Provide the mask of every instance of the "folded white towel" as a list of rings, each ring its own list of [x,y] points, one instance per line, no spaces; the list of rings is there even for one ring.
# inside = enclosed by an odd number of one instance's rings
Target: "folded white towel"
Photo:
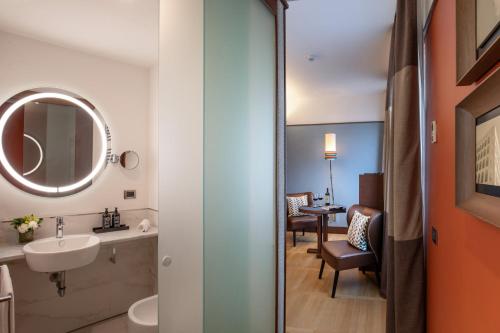
[[[14,333],[15,331],[14,318],[15,320],[14,307],[14,293],[11,279],[8,267],[5,265],[0,266],[0,298],[9,296],[13,297],[8,301],[4,302],[0,302],[0,333]],[[9,313],[10,315],[10,331],[9,328]]]
[[[149,220],[147,219],[143,219],[137,227],[137,229],[141,230],[143,232],[148,232],[151,227],[151,224]]]

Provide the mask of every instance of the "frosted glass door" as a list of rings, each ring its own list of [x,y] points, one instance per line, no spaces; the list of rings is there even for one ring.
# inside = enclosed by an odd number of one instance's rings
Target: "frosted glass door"
[[[231,332],[246,333],[273,332],[275,323],[275,80],[275,18],[264,3],[259,0],[205,0],[205,47],[204,148],[204,333],[222,333]]]

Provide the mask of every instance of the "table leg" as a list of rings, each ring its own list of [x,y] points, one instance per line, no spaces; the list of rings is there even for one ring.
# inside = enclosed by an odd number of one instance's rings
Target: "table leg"
[[[323,241],[328,241],[328,214],[322,214],[318,220],[319,223],[318,228],[318,251],[317,258],[321,258],[321,254],[322,244]]]
[[[328,227],[329,215],[327,214],[323,215],[322,216],[322,221],[323,241],[328,241]]]
[[[317,248],[318,246],[317,258],[321,258],[322,241],[323,233],[323,223],[324,215],[320,215],[322,216],[318,216],[317,233]]]
[[[311,248],[307,249],[307,253],[315,253],[317,254],[317,258],[319,258],[321,257],[320,253],[321,249],[322,231],[322,215],[318,215],[317,218],[317,247],[315,248]]]

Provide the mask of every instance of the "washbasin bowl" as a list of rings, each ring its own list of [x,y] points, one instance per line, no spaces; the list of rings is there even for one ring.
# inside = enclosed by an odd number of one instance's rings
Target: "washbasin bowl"
[[[23,249],[28,265],[33,271],[42,272],[56,272],[65,271],[81,267],[92,263],[95,259],[98,253],[100,246],[100,239],[93,235],[81,234],[69,235],[62,238],[51,237],[38,240],[26,244]]]

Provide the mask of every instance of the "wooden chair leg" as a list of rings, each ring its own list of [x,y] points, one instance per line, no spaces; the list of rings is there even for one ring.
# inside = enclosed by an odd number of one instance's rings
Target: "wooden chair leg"
[[[293,247],[296,247],[296,232],[294,229],[293,234]]]
[[[378,270],[375,270],[375,274],[378,287],[382,286],[381,285],[380,272],[379,274]]]
[[[305,229],[302,229],[302,236],[305,236]]]
[[[325,260],[322,260],[320,269],[319,276],[319,277],[317,278],[322,279],[322,277],[325,265]]]
[[[336,290],[338,282],[339,276],[339,271],[335,270],[335,272],[333,284],[331,297],[334,298],[335,298]]]

